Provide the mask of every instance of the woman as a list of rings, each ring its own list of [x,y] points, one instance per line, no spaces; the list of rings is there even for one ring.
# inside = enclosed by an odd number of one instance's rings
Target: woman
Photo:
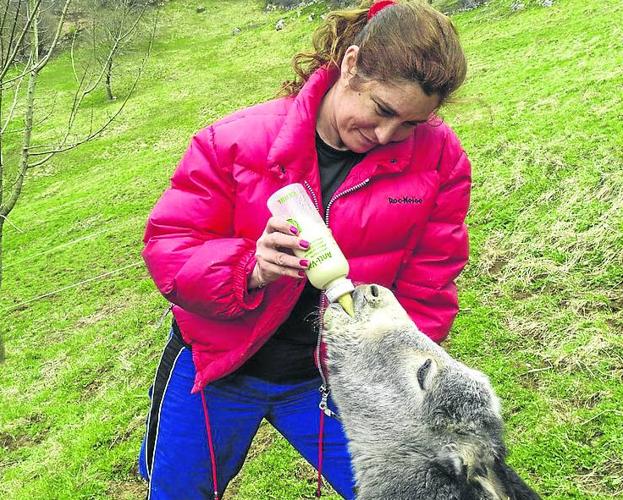
[[[350,279],[390,287],[417,326],[435,341],[444,340],[458,310],[455,280],[469,258],[465,218],[469,203],[470,165],[454,133],[434,115],[463,81],[466,70],[464,55],[451,22],[426,4],[411,2],[367,2],[362,8],[332,13],[314,36],[315,52],[294,58],[298,79],[285,85],[287,96],[237,112],[196,133],[172,178],[171,186],[157,203],[148,221],[143,255],[157,287],[173,305],[174,325],[155,376],[146,433],[140,456],[140,472],[150,483],[150,498],[217,498],[240,468],[262,418],[266,418],[313,466],[321,470],[337,492],[345,498],[354,498],[353,479],[344,434],[339,421],[317,411],[322,397],[334,411],[332,400],[319,392],[323,372],[317,368],[321,344],[313,317],[322,297],[305,279],[306,260],[296,258],[291,250],[308,246],[285,220],[271,217],[265,202],[274,191],[295,181],[304,184],[350,263]]]

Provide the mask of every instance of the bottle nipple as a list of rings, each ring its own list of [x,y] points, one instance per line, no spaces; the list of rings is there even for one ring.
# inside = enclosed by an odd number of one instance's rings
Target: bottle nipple
[[[340,277],[327,285],[325,292],[329,302],[338,302],[342,308],[349,316],[354,317],[354,304],[352,294],[354,287],[351,280],[343,277]]]
[[[337,300],[345,312],[350,316],[354,318],[354,302],[351,293],[346,293],[341,295]]]

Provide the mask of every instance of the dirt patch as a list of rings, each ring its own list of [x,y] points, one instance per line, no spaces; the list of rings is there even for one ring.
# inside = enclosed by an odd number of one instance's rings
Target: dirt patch
[[[117,500],[128,500],[143,499],[147,497],[148,489],[147,482],[138,476],[138,471],[136,471],[136,476],[130,479],[110,482],[107,491],[107,495],[109,498],[113,498]]]
[[[0,432],[0,448],[4,449],[7,451],[13,451],[17,449],[30,446],[35,444],[35,440],[31,436],[17,435],[13,435],[8,433]]]
[[[507,263],[507,258],[506,258],[502,256],[497,256],[493,262],[489,267],[488,269],[488,273],[492,276],[497,276],[503,269]]]
[[[97,323],[105,319],[113,317],[120,311],[126,309],[128,306],[127,302],[122,304],[115,304],[107,305],[99,309],[93,313],[87,316],[82,317],[77,320],[75,326],[78,327],[84,327],[92,325]]]
[[[620,498],[623,494],[623,459],[615,454],[613,454],[596,467],[592,468],[582,468],[578,470],[576,475],[578,484],[584,491],[591,491],[596,497],[605,498]]]
[[[40,443],[45,439],[49,432],[49,426],[44,415],[40,413],[33,413],[24,418],[13,432],[0,432],[0,448],[10,451],[36,445]],[[33,436],[27,432],[32,431],[33,427],[37,429]]]

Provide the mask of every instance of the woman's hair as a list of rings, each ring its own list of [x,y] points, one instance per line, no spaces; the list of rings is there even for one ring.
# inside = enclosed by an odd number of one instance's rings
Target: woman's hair
[[[296,54],[292,62],[296,76],[294,80],[285,82],[282,87],[282,95],[295,95],[314,71],[325,64],[340,67],[346,49],[351,45],[357,45],[359,49],[357,60],[357,77],[364,80],[375,80],[383,82],[417,82],[427,95],[438,94],[441,106],[464,81],[467,67],[464,53],[460,44],[457,32],[449,18],[422,1],[403,1],[382,9],[369,22],[366,17],[373,0],[364,0],[358,8],[331,12],[313,35],[314,51]]]

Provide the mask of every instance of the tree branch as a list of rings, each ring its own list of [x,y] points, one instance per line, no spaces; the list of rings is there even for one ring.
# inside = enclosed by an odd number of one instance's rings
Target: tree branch
[[[18,82],[14,92],[13,101],[7,117],[3,126],[0,127],[0,136],[4,134],[10,122],[13,118],[15,109],[17,105],[19,94],[19,90],[23,81],[23,78],[18,81]],[[32,58],[32,53],[29,59],[28,65],[30,65]]]
[[[8,60],[8,55],[11,50],[12,44],[14,41],[15,30],[17,25],[17,20],[18,20],[21,7],[22,0],[18,0],[18,3],[16,8],[15,15],[11,29],[11,33],[9,37],[9,44],[7,48],[7,62]],[[7,8],[6,12],[8,13],[9,9],[9,0],[7,0]],[[4,67],[4,60],[2,64],[0,67]],[[2,78],[0,78],[0,81],[2,81]]]
[[[0,218],[1,218],[15,229],[20,233],[24,233],[24,231],[22,230],[13,223],[7,216],[0,214]]]
[[[3,197],[4,187],[3,183],[4,175],[4,167],[3,144],[3,135],[4,134],[0,133],[0,208],[3,204]],[[3,98],[3,89],[0,84],[0,124],[2,120]],[[2,254],[1,241],[1,234],[0,237],[0,259]],[[0,269],[0,284],[1,282],[1,268]],[[0,230],[2,229],[0,226]],[[1,266],[1,261],[0,265]]]
[[[33,128],[37,127],[42,124],[46,122],[52,115],[56,106],[56,95],[52,104],[52,108],[44,117],[37,121],[33,123]],[[25,132],[25,128],[21,128],[19,129],[13,130],[3,133],[4,136],[6,136]],[[36,146],[30,146],[31,148]],[[49,145],[44,147],[50,147]]]
[[[152,49],[156,26],[154,22],[154,27],[149,40],[149,43],[145,57],[143,59],[136,78],[133,83],[127,95],[117,111],[95,132],[91,132],[81,140],[69,145],[64,145],[69,134],[69,130],[60,145],[53,149],[46,151],[30,151],[29,156],[45,156],[41,160],[29,164],[28,168],[34,168],[43,164],[56,154],[73,149],[84,143],[89,141],[100,135],[121,112],[124,108],[133,93],[144,70],[148,58]]]
[[[3,66],[0,72],[0,81],[4,81],[3,80],[14,61],[18,50],[21,45],[26,34],[29,30],[31,24],[35,18],[38,14],[38,11],[41,0],[36,0],[36,4],[32,8],[32,9],[28,14],[27,21],[19,36],[17,41],[14,46],[13,51],[8,57]],[[11,39],[13,39],[14,31],[12,33]],[[68,3],[71,0],[67,0]]]
[[[57,29],[53,40],[51,44],[47,53],[41,61],[36,69],[38,71],[46,65],[52,54],[57,44],[63,26],[67,11],[72,0],[66,0],[64,5],[58,22],[57,23]],[[39,2],[42,0],[36,0]]]
[[[25,120],[25,132],[23,138],[22,148],[17,177],[8,201],[0,206],[0,216],[6,217],[14,207],[21,192],[26,172],[28,168],[28,157],[32,131],[32,125],[34,109],[34,94],[38,73],[34,69],[30,74],[28,85]],[[38,58],[39,35],[38,16],[37,8],[41,0],[36,0],[35,6],[29,5],[33,9],[32,18],[33,30],[32,28],[31,53],[31,57],[36,65]]]
[[[9,8],[9,0],[3,0],[6,4],[6,9],[5,7],[4,13],[0,22],[0,67],[4,66],[4,39],[1,35],[4,31],[4,27],[8,16]],[[11,40],[9,37],[9,41]]]

